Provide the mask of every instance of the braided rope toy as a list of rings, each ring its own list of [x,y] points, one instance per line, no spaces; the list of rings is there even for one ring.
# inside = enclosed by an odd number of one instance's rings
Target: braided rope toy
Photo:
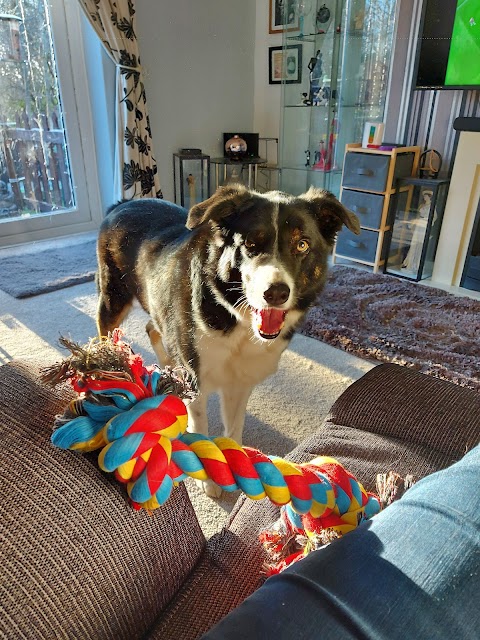
[[[181,386],[171,371],[161,371],[155,366],[145,367],[140,356],[133,354],[129,345],[121,340],[121,333],[117,331],[108,338],[92,342],[85,348],[63,339],[74,356],[44,372],[43,380],[54,384],[66,378],[80,395],[70,403],[62,416],[57,416],[51,440],[59,448],[86,452],[100,449],[98,464],[103,471],[111,472],[125,485],[133,508],[153,510],[166,502],[174,486],[189,476],[199,480],[211,479],[225,491],[242,490],[250,499],[257,500],[267,497],[276,505],[285,505],[283,512],[295,532],[303,531],[312,536],[325,529],[341,535],[353,529],[363,520],[371,517],[381,509],[378,497],[368,492],[338,461],[328,457],[318,457],[306,464],[296,464],[249,447],[242,447],[233,440],[225,437],[211,437],[187,432],[187,409],[182,399],[170,393],[173,380]]]

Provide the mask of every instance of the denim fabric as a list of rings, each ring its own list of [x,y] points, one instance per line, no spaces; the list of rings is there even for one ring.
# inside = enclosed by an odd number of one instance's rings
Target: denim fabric
[[[459,639],[480,637],[480,444],[454,465],[420,480],[402,498],[356,530],[304,559],[277,576],[273,577],[204,636],[204,640],[274,640],[366,638],[388,640]]]

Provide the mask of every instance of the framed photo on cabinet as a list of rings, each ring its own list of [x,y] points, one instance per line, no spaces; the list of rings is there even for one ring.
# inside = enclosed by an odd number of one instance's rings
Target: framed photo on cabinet
[[[273,34],[288,31],[294,31],[299,29],[299,18],[296,0],[269,0],[269,33]]]
[[[290,45],[285,48],[280,46],[276,47],[269,47],[269,84],[280,84],[283,82],[290,84],[297,83],[301,83],[302,77],[302,45]]]

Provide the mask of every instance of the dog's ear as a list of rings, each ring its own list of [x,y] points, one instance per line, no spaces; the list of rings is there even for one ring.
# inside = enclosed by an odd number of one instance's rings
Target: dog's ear
[[[228,216],[236,211],[238,207],[248,200],[251,196],[249,191],[243,184],[229,184],[224,186],[219,187],[211,197],[204,201],[193,206],[189,211],[186,225],[188,229],[193,229],[208,220],[216,222],[223,218]]]
[[[331,192],[313,187],[306,192],[298,197],[306,202],[316,219],[321,233],[328,243],[333,246],[337,234],[344,224],[351,231],[358,235],[360,232],[360,225],[357,216],[346,208]]]

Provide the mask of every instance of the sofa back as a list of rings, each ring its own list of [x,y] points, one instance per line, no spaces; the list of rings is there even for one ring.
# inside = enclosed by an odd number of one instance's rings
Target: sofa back
[[[81,454],[57,449],[49,442],[55,414],[62,413],[73,393],[65,387],[51,390],[38,382],[39,365],[16,362],[0,367],[0,637],[47,638],[51,637],[132,639],[143,637],[172,598],[197,562],[205,546],[205,540],[183,484],[175,489],[166,504],[151,515],[135,511],[128,505],[124,489],[110,476],[101,473],[96,462],[96,454]]]

